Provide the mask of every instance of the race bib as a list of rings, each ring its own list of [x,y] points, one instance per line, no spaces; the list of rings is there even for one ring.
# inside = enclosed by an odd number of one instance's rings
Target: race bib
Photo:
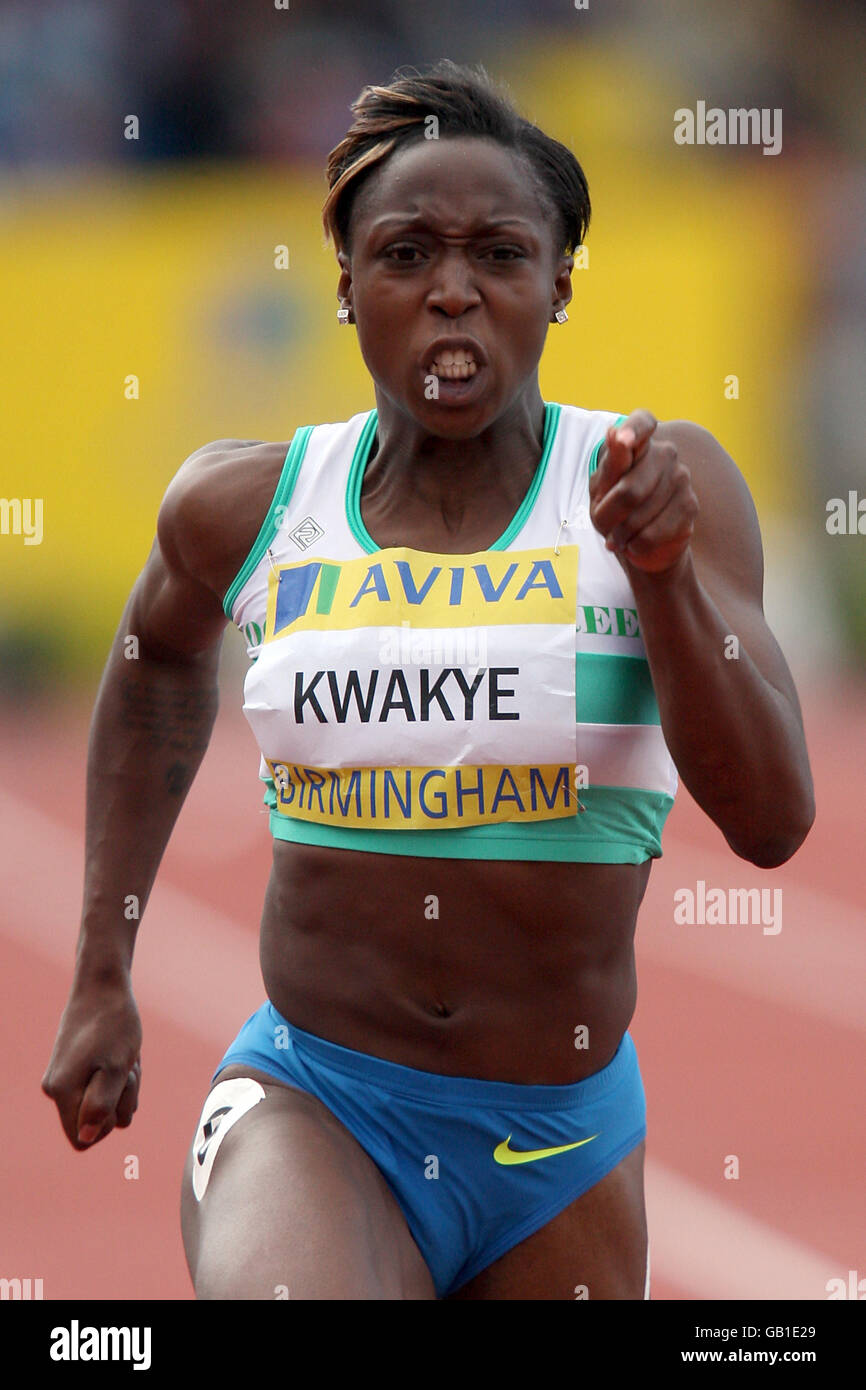
[[[244,710],[272,775],[280,813],[320,823],[375,828],[437,828],[572,815],[579,809],[574,784],[576,755],[575,648],[578,546],[446,556],[394,547],[345,562],[315,557],[275,567],[270,576],[265,633],[258,658],[246,676]]]

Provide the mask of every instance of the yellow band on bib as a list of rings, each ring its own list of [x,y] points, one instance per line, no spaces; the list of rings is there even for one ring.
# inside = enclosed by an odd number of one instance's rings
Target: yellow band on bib
[[[578,771],[573,765],[515,766],[480,765],[474,766],[321,769],[295,766],[266,759],[276,790],[276,808],[281,814],[320,824],[373,829],[451,828],[519,821],[532,821],[576,815],[578,808]]]

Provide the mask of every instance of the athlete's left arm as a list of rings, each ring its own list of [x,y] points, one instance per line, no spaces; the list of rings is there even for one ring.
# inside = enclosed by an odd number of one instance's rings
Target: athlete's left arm
[[[732,459],[708,431],[685,420],[658,424],[648,411],[634,411],[623,424],[608,431],[590,487],[592,521],[621,561],[633,588],[665,738],[684,783],[739,856],[768,869],[789,860],[803,842],[814,820],[814,796],[800,708],[791,673],[763,614],[763,555],[756,511],[746,483]]]

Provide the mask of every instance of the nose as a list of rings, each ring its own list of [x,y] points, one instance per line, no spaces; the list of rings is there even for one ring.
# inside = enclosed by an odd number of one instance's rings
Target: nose
[[[427,296],[427,306],[452,318],[458,318],[469,309],[480,304],[481,299],[469,257],[466,252],[454,247],[437,258],[430,289]]]

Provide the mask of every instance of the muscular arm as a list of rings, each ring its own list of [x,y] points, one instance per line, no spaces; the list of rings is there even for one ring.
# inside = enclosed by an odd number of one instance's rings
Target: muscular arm
[[[129,971],[138,921],[123,918],[123,904],[128,895],[136,895],[140,919],[175,823],[207,747],[218,707],[217,672],[224,618],[217,597],[178,570],[166,519],[161,517],[162,540],[158,539],[123,613],[100,684],[91,725],[88,753],[84,899],[76,970],[105,976]]]
[[[802,843],[814,819],[814,797],[800,708],[790,671],[762,612],[763,560],[757,517],[747,486],[732,460],[708,432],[685,421],[658,426],[654,436],[655,459],[648,447],[641,451],[642,425],[637,412],[636,460],[629,465],[613,441],[602,459],[609,472],[595,485],[594,521],[618,553],[634,591],[665,738],[684,783],[738,855],[764,868],[784,863]]]
[[[167,492],[159,514],[154,546],[126,604],[102,677],[92,719],[88,753],[84,899],[72,987],[42,1086],[57,1105],[67,1138],[79,1149],[130,1123],[136,1106],[140,1074],[141,1028],[130,985],[130,970],[136,932],[170,834],[207,746],[218,706],[217,673],[220,644],[226,621],[218,594],[194,574],[204,570],[202,550],[213,544],[213,532],[194,470],[181,470]],[[135,916],[124,911],[132,895],[139,900]]]

